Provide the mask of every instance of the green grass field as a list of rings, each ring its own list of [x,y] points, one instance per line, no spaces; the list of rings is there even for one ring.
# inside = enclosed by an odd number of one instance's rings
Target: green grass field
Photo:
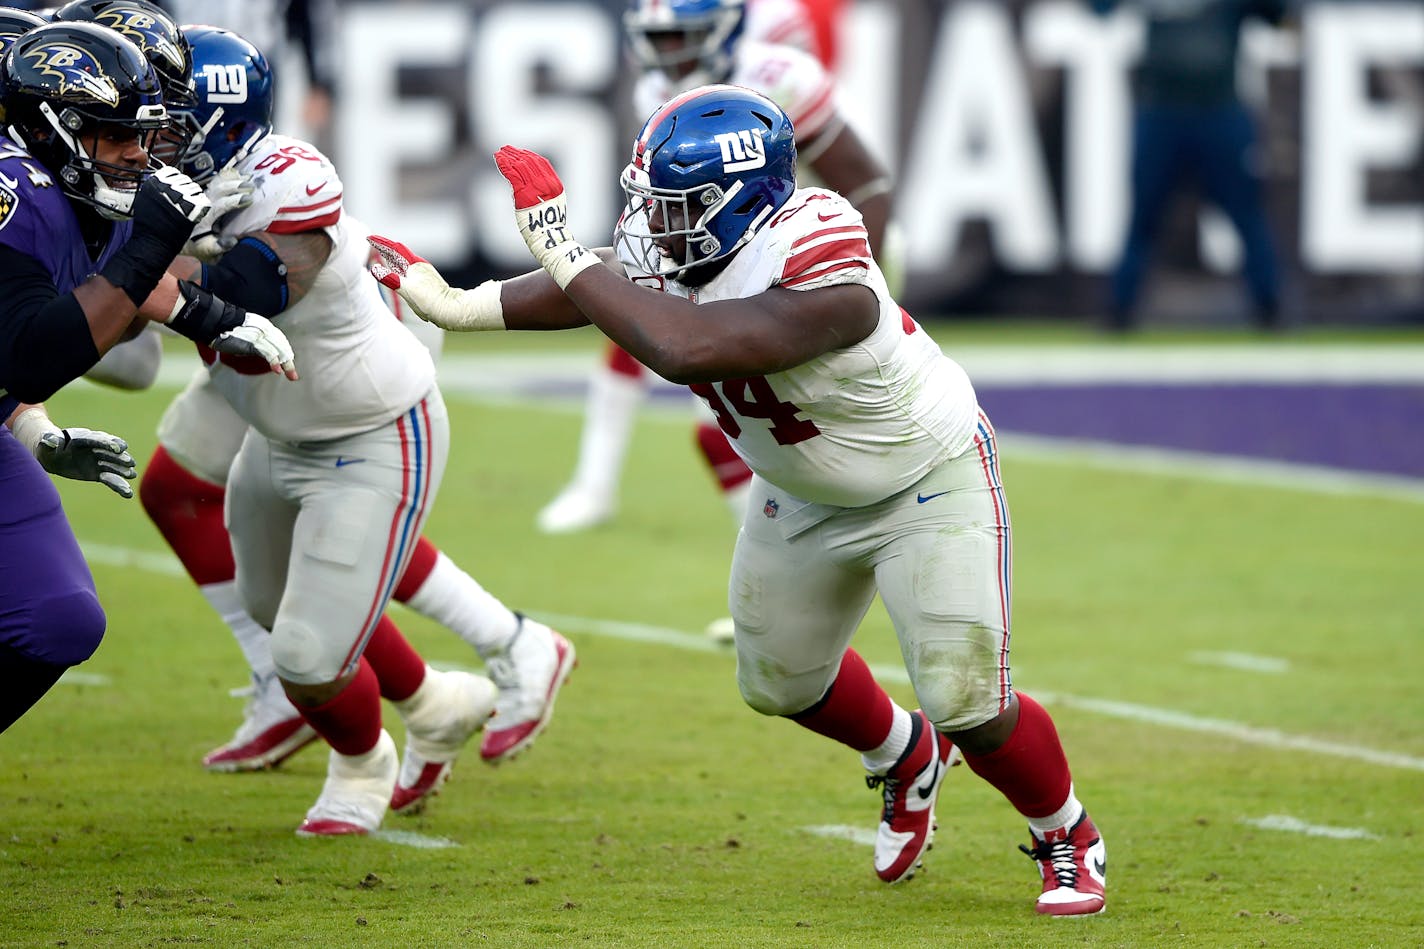
[[[724,609],[732,525],[695,457],[686,420],[666,410],[642,417],[616,523],[585,535],[549,539],[532,530],[533,517],[570,471],[579,423],[574,407],[451,399],[455,447],[428,535],[507,603],[553,621],[576,643],[581,659],[550,728],[526,756],[495,770],[470,755],[425,816],[389,819],[380,838],[308,841],[292,833],[323,782],[325,755],[312,747],[274,773],[205,774],[198,759],[236,726],[245,671],[235,644],[184,578],[140,508],[90,484],[62,484],[67,510],[89,552],[111,625],[99,653],[0,739],[0,945],[11,946],[871,946],[1424,946],[1424,916],[1416,888],[1424,862],[1424,635],[1424,503],[1226,483],[1194,476],[1113,473],[1066,459],[1015,458],[1011,432],[1004,437],[1004,472],[1016,528],[1015,682],[1054,712],[1082,797],[1104,834],[1109,853],[1109,910],[1098,918],[1059,921],[1035,916],[1036,870],[1016,849],[1027,830],[1008,805],[964,767],[950,774],[939,807],[939,840],[914,881],[889,889],[874,879],[869,846],[845,830],[873,831],[880,799],[864,787],[856,756],[790,724],[747,711],[736,693],[732,655],[707,646],[699,630]],[[50,403],[55,419],[123,433],[143,460],[171,389],[129,396],[80,385]],[[912,703],[887,621],[877,605],[856,642],[900,701]],[[475,655],[454,636],[400,608],[395,618],[435,664],[475,666]],[[589,334],[554,339],[460,340],[457,349],[593,351]],[[1278,661],[1266,671],[1224,666],[1210,657],[1239,653]],[[1074,346],[1072,334],[1027,330],[1017,337]]]

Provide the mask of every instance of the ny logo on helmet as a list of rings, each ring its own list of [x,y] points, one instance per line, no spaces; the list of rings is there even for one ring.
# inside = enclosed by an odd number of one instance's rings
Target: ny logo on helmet
[[[242,104],[248,100],[248,78],[245,66],[241,64],[208,64],[204,66],[202,77],[206,80],[206,100],[211,103]]]
[[[116,83],[102,72],[102,67],[90,52],[68,44],[55,43],[25,51],[24,56],[34,61],[35,67],[41,75],[56,77],[59,81],[57,92],[62,99],[74,92],[82,92],[111,106],[117,106],[120,98]]]
[[[763,138],[754,130],[741,130],[733,132],[716,134],[713,139],[720,145],[724,174],[755,169],[765,166],[766,162],[765,144]]]

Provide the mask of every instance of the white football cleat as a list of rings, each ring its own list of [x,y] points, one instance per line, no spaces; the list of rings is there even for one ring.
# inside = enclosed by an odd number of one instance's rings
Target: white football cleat
[[[576,483],[572,483],[539,512],[536,522],[539,531],[548,534],[561,534],[582,532],[611,520],[617,511],[617,499],[609,492],[593,490]]]
[[[327,777],[319,798],[307,813],[304,821],[295,833],[304,837],[366,835],[378,829],[387,809],[400,766],[394,741],[383,728],[375,748],[365,754],[353,756],[342,755],[333,749],[330,753]]]
[[[271,676],[238,693],[249,695],[242,722],[231,740],[203,756],[203,765],[208,770],[216,772],[236,772],[261,770],[276,767],[298,751],[317,740],[318,735],[287,698],[276,675]]]
[[[714,642],[720,645],[729,645],[734,642],[735,624],[732,617],[721,617],[709,623],[704,630],[705,635]]]
[[[1031,830],[1033,849],[1020,844],[1020,849],[1038,864],[1043,883],[1042,891],[1036,902],[1036,911],[1041,914],[1057,916],[1095,915],[1105,909],[1105,885],[1106,863],[1105,848],[1100,833],[1085,812],[1071,828],[1065,828],[1041,838]]]
[[[571,642],[547,626],[519,614],[520,624],[515,635],[501,653],[486,657],[487,671],[500,690],[493,717],[482,740],[480,753],[483,760],[491,764],[498,764],[512,758],[530,746],[547,725],[552,716],[557,695],[577,663],[575,650]]]
[[[427,667],[426,676],[419,689],[408,699],[394,703],[405,724],[407,734],[405,751],[393,792],[389,796],[391,809],[400,814],[418,814],[449,777],[455,760],[470,737],[481,729],[494,711],[498,690],[489,678],[461,671],[441,672]]]

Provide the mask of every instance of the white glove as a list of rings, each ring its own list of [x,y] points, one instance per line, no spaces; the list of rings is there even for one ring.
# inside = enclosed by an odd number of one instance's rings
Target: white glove
[[[516,220],[521,234],[532,254],[563,290],[585,268],[601,263],[599,257],[569,235],[567,224],[567,203],[564,186],[548,160],[538,153],[505,145],[494,156],[499,171],[512,185]]]
[[[76,480],[100,482],[124,498],[132,498],[134,491],[128,482],[136,476],[135,463],[123,439],[105,432],[81,428],[60,429],[53,424],[41,405],[26,407],[11,423],[12,431],[17,440],[27,447],[46,471],[54,475]]]
[[[451,331],[501,330],[506,328],[503,315],[499,281],[490,280],[473,289],[452,288],[431,264],[401,243],[373,234],[367,239],[375,254],[368,267],[373,276],[384,285],[396,291],[422,320]]]
[[[296,380],[298,376],[294,362],[294,351],[284,333],[266,318],[256,314],[246,313],[243,323],[216,337],[209,345],[215,351],[236,356],[254,356],[263,360],[275,371],[281,371],[289,380]]]
[[[228,215],[252,205],[254,188],[251,177],[230,166],[217,174],[208,184],[204,192],[205,197],[211,202],[212,210],[184,247],[184,253],[208,263],[213,262],[237,243],[237,236],[218,234],[217,230]]]

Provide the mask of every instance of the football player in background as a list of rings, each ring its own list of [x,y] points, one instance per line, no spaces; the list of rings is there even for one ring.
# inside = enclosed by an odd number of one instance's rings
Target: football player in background
[[[526,749],[548,721],[559,689],[575,663],[572,645],[547,627],[512,612],[418,534],[444,463],[445,430],[430,355],[394,318],[365,274],[365,230],[341,208],[341,184],[334,169],[314,148],[271,132],[272,75],[262,53],[229,30],[188,27],[198,81],[192,125],[200,131],[182,161],[197,179],[246,178],[253,200],[195,236],[189,249],[206,260],[179,261],[209,282],[283,312],[320,375],[310,389],[289,398],[262,387],[236,362],[199,371],[160,422],[160,445],[140,484],[144,506],[204,594],[229,623],[253,670],[256,694],[236,738],[204,759],[214,770],[243,770],[277,763],[321,732],[333,744],[332,777],[304,827],[306,833],[361,833],[378,827],[386,806],[375,801],[391,757],[364,693],[376,682],[406,720],[408,741],[399,781],[383,795],[398,812],[416,813],[447,777],[460,748],[493,708],[497,716],[481,745],[481,758],[496,764]],[[498,689],[473,675],[429,671],[379,609],[392,594],[452,627],[479,650]],[[390,539],[346,537],[337,522],[390,520],[392,502],[399,516]],[[228,470],[243,444],[243,458],[279,456],[289,468],[273,481],[264,465]],[[316,673],[296,667],[314,645],[322,651]],[[348,704],[350,709],[302,708],[302,698]],[[273,530],[246,529],[238,512],[246,510]],[[305,555],[285,577],[287,544]],[[223,526],[224,498],[232,508],[233,544]],[[366,658],[377,679],[369,681],[358,653],[367,635]],[[340,671],[325,684],[293,682]],[[344,615],[370,600],[370,615]]]
[[[136,46],[110,30],[76,24],[38,25],[8,11],[3,18],[15,39],[0,64],[0,390],[0,484],[0,717],[0,731],[20,717],[70,668],[94,654],[107,624],[94,584],[52,484],[39,471],[100,482],[127,498],[135,468],[123,440],[103,432],[56,428],[40,403],[89,368],[143,319],[166,322],[178,332],[226,352],[241,354],[295,378],[290,348],[282,334],[261,317],[244,313],[192,284],[178,281],[164,272],[209,207],[198,186],[174,168],[154,169],[147,149],[168,118],[154,70]]]
[[[994,432],[964,371],[896,304],[873,257],[861,214],[829,189],[798,188],[792,121],[773,101],[747,89],[723,85],[692,90],[669,101],[646,122],[621,178],[628,202],[614,235],[615,250],[594,253],[571,237],[563,185],[542,155],[505,146],[494,157],[513,189],[517,226],[543,271],[458,291],[405,246],[373,237],[384,258],[373,273],[399,291],[418,314],[450,329],[550,329],[591,323],[666,379],[693,387],[756,475],[731,566],[729,601],[735,622],[738,685],[745,702],[762,714],[782,716],[857,751],[884,801],[873,861],[878,876],[891,884],[912,875],[931,839],[939,785],[957,752],[1027,819],[1042,884],[1036,911],[1056,915],[1091,914],[1104,908],[1105,848],[1077,796],[1053,720],[1037,702],[1012,688],[1009,665],[1011,533]],[[921,711],[899,708],[849,644],[877,592],[889,612]]]
[[[633,55],[641,73],[633,91],[636,115],[647,116],[671,96],[703,84],[725,82],[754,89],[777,102],[793,119],[803,169],[827,187],[845,196],[862,214],[874,252],[881,255],[891,210],[890,177],[839,111],[833,77],[808,50],[817,42],[815,28],[798,0],[634,0],[623,18]],[[577,462],[570,482],[537,516],[538,529],[553,534],[583,530],[607,521],[616,513],[618,485],[636,413],[646,395],[649,380],[645,368],[620,347],[610,346],[589,384]],[[752,475],[710,417],[702,416],[696,429],[696,442],[733,514],[740,520]],[[707,632],[720,640],[731,636],[728,623],[714,623]]]

